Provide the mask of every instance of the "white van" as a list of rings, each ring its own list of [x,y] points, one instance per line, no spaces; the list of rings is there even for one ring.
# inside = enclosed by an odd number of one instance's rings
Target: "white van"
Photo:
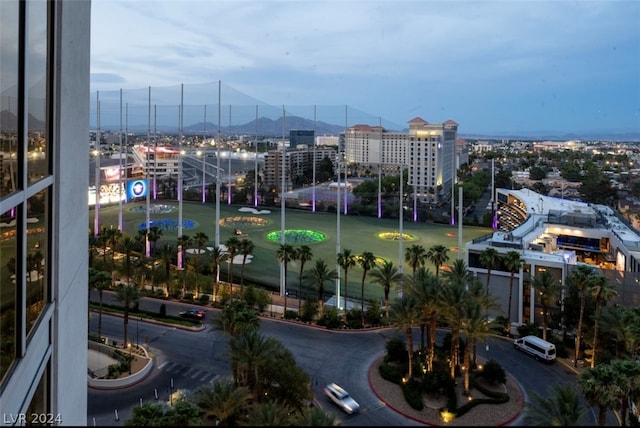
[[[533,356],[537,360],[542,360],[550,363],[556,360],[556,350],[555,345],[536,336],[530,335],[521,338],[515,339],[513,343],[515,348],[528,353]]]

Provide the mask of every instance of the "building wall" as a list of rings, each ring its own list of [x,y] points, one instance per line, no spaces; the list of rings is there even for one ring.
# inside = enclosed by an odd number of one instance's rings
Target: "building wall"
[[[16,332],[2,331],[5,341],[10,333],[15,340],[15,356],[6,370],[0,384],[0,400],[3,415],[2,424],[11,424],[10,414],[48,413],[59,416],[54,425],[87,426],[87,348],[88,320],[87,284],[88,276],[87,229],[88,219],[87,196],[89,147],[88,143],[89,103],[90,2],[77,0],[48,2],[26,0],[26,8],[48,6],[49,25],[47,34],[52,51],[48,51],[48,66],[45,70],[47,87],[44,93],[46,107],[46,143],[50,162],[42,179],[27,181],[28,173],[20,165],[18,176],[26,185],[12,190],[9,194],[0,193],[0,213],[24,212],[18,222],[26,220],[27,202],[36,195],[46,194],[41,225],[44,231],[37,247],[44,256],[43,264],[41,304],[34,306],[28,298],[25,261],[32,250],[27,232],[30,225],[16,228],[16,247],[0,245],[0,259],[4,260],[15,251],[17,257],[16,286],[18,296],[15,306]],[[18,1],[3,0],[0,27],[11,28],[12,24],[5,20],[16,18],[8,12]],[[23,156],[27,147],[26,128],[17,130],[19,153]],[[17,93],[26,100],[25,109],[15,112],[25,118],[30,110],[27,96]],[[0,318],[10,316],[9,309],[1,307]],[[29,23],[26,28],[39,28],[43,22]],[[37,308],[37,317],[29,324],[33,308]],[[3,46],[0,51],[2,61],[7,52]],[[3,75],[0,82],[13,77]],[[30,43],[43,41],[27,38]]]

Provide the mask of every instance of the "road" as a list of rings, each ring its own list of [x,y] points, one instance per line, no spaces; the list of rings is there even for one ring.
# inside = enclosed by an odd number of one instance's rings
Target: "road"
[[[326,411],[338,418],[340,425],[355,426],[413,426],[421,424],[402,416],[385,406],[370,389],[367,377],[368,368],[384,351],[384,345],[387,340],[400,334],[393,328],[364,332],[355,332],[324,330],[262,317],[259,330],[264,334],[277,339],[295,356],[298,366],[310,374],[316,402]],[[131,340],[137,339],[142,343],[146,342],[155,359],[154,371],[142,382],[122,390],[101,391],[88,388],[88,424],[99,426],[122,425],[131,416],[131,407],[155,399],[157,390],[158,400],[168,400],[171,383],[174,391],[184,388],[193,389],[200,385],[230,374],[228,339],[221,332],[209,329],[194,332],[149,323],[131,318],[129,326]],[[562,363],[548,365],[537,361],[524,353],[515,351],[510,340],[498,337],[491,337],[479,347],[479,358],[494,359],[517,380],[524,393],[526,402],[533,392],[546,397],[550,387],[557,384],[576,384],[576,374]],[[335,381],[345,387],[361,404],[361,413],[350,416],[344,414],[323,396],[322,387],[327,383]],[[102,331],[106,337],[122,340],[122,318],[103,314]],[[167,313],[177,313],[187,305],[175,302],[164,302],[167,306]],[[159,305],[157,299],[143,298],[140,307]],[[97,313],[91,316],[90,331],[97,332]],[[588,425],[595,425],[595,412],[591,411]],[[510,425],[524,425],[521,417]],[[211,317],[217,310],[210,308],[206,316]],[[617,424],[610,414],[611,427]],[[114,420],[117,409],[119,420]],[[419,340],[418,330],[414,337]]]

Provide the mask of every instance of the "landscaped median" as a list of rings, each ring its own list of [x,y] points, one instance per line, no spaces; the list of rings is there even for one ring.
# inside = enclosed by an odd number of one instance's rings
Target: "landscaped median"
[[[139,309],[135,310],[131,309],[128,314],[130,321],[136,320],[167,325],[192,330],[201,330],[205,328],[203,321],[189,319],[178,316],[163,314],[163,305],[161,305],[161,310],[157,312]],[[104,314],[114,315],[124,317],[124,311],[122,306],[102,303],[102,306],[93,302],[90,302],[89,307],[91,311],[97,313],[101,310]]]

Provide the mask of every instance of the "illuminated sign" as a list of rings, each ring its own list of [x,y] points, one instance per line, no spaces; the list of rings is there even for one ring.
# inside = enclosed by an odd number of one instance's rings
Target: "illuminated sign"
[[[127,182],[127,199],[130,199],[144,197],[147,195],[148,189],[148,181],[145,179],[139,179],[135,180]]]

